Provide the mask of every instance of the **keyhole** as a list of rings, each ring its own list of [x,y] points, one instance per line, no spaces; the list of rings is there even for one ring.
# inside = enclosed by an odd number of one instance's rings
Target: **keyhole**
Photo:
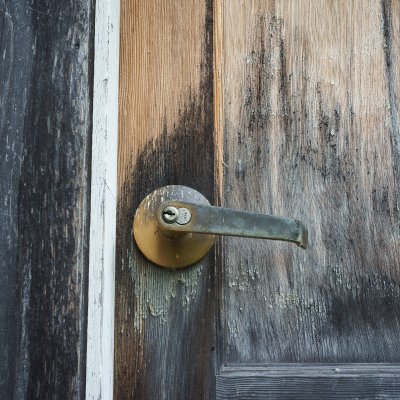
[[[177,208],[172,206],[168,206],[163,210],[162,215],[163,220],[168,223],[173,223],[177,220],[179,216],[179,212]]]

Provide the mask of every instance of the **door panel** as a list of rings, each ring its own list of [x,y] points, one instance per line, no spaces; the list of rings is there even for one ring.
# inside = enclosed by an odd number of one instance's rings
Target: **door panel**
[[[390,364],[400,360],[398,337],[400,317],[397,305],[400,297],[399,266],[399,195],[400,151],[398,105],[399,3],[386,1],[246,1],[242,0],[188,1],[122,0],[120,90],[119,179],[117,230],[115,364],[115,399],[273,398],[317,398],[398,397],[398,365]],[[201,192],[214,204],[296,218],[307,223],[311,243],[306,251],[287,243],[238,238],[219,238],[215,249],[199,265],[177,272],[160,269],[144,259],[132,240],[133,215],[141,200],[153,190],[169,184],[187,185]]]
[[[193,187],[209,198],[213,199],[213,124],[212,3],[204,1],[123,1],[121,5],[121,33],[120,116],[119,159],[119,184],[117,224],[116,302],[115,357],[115,399],[141,398],[145,399],[190,398],[193,392],[200,398],[210,398],[214,390],[214,360],[213,353],[215,349],[214,306],[215,299],[213,257],[212,253],[196,267],[180,272],[173,272],[156,267],[141,256],[132,240],[132,225],[134,213],[141,200],[151,191],[168,184],[179,184]]]
[[[395,34],[392,29],[399,26],[399,2],[382,6],[378,1],[230,1],[223,2],[223,61],[224,147],[223,202],[224,206],[293,217],[305,222],[309,229],[310,244],[307,252],[286,243],[228,238],[224,243],[222,268],[223,272],[223,343],[224,361],[228,363],[313,362],[379,362],[400,360],[398,335],[400,324],[398,305],[400,294],[399,276],[400,258],[398,214],[399,182],[396,175],[398,164],[398,124],[393,122],[397,104],[391,92],[398,82],[398,71],[391,70]]]

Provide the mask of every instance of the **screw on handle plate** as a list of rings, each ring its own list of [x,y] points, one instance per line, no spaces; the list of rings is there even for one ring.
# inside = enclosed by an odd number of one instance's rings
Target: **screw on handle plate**
[[[173,269],[183,268],[198,262],[208,253],[214,242],[215,235],[227,235],[287,241],[292,242],[303,248],[307,248],[307,230],[301,222],[293,219],[243,211],[211,206],[205,197],[193,189],[184,186],[170,185],[156,190],[147,196],[140,204],[135,214],[133,230],[135,239],[139,248],[146,257],[157,265]]]

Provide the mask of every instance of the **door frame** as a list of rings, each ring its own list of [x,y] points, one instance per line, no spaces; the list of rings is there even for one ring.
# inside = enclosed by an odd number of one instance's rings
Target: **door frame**
[[[113,398],[114,331],[115,263],[117,168],[118,116],[119,47],[120,23],[120,1],[110,0],[96,0],[94,50],[93,107],[92,153],[91,160],[91,183],[89,265],[88,296],[86,375],[86,399],[97,399],[108,400]]]

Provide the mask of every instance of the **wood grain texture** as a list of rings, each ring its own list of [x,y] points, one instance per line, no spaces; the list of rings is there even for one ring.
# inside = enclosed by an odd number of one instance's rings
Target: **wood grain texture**
[[[86,400],[111,400],[113,396],[114,332],[115,284],[116,205],[117,177],[118,103],[119,51],[119,3],[112,0],[96,0],[94,65],[93,116],[90,219],[90,233],[87,339],[86,376]]]
[[[314,365],[312,366],[287,364],[285,365],[265,367],[247,366],[224,368],[217,377],[217,400],[225,399],[234,400],[243,399],[300,400],[325,399],[329,400],[354,399],[397,399],[400,391],[400,377],[398,365],[367,364],[341,365]]]
[[[399,79],[399,1],[220,0],[203,2],[123,0],[122,5],[121,42],[120,111],[117,236],[115,397],[119,399],[138,398],[225,398],[321,398],[397,398],[400,391],[398,365],[366,364],[400,361],[399,329],[400,271],[399,225],[400,149],[398,101]],[[214,262],[212,253],[197,267],[174,273],[153,266],[140,255],[132,240],[132,219],[139,202],[151,191],[166,184],[189,185],[206,195],[214,204],[301,219],[310,229],[310,247],[306,252],[288,243],[229,238],[218,240]],[[325,363],[366,363],[352,366]],[[320,363],[317,366],[284,363]],[[215,384],[214,372],[222,367]],[[280,363],[268,367],[259,363]]]
[[[400,296],[399,164],[399,33],[400,3],[396,1],[253,1],[232,0],[223,2],[223,121],[224,129],[223,204],[230,207],[296,218],[305,222],[309,229],[310,245],[307,251],[282,243],[228,238],[225,242],[220,266],[224,268],[222,329],[224,362],[392,362],[400,360],[400,345],[398,338],[400,319],[398,304]]]
[[[147,194],[160,187],[170,184],[187,185],[199,191],[212,201],[214,192],[213,107],[213,56],[212,5],[210,1],[165,0],[157,1],[123,0],[121,4],[121,43],[120,102],[117,233],[114,398],[119,399],[194,399],[213,398],[215,391],[214,356],[215,345],[214,272],[212,253],[195,268],[174,272],[159,268],[146,261],[133,243],[132,226],[134,213],[140,202]]]
[[[91,129],[91,68],[93,3],[89,0],[78,0],[67,2],[0,0],[0,255],[0,399],[59,399],[84,397],[85,369],[88,234],[90,133]]]

